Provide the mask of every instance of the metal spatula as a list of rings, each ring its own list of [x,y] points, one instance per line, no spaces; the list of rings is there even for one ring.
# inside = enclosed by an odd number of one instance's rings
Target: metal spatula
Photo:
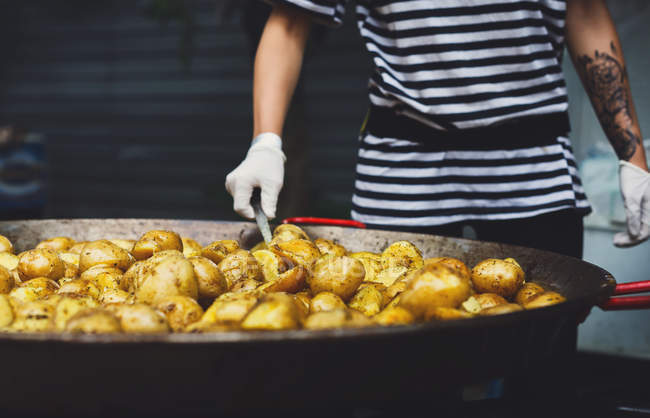
[[[251,204],[253,208],[255,216],[256,221],[259,229],[265,242],[269,244],[272,238],[271,230],[269,224],[268,219],[264,213],[261,207],[261,189],[255,188],[252,195],[251,200]]]

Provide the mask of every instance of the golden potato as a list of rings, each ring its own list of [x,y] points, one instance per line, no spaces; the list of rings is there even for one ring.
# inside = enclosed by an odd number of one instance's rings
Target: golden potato
[[[97,309],[87,309],[79,312],[69,319],[64,330],[73,333],[87,333],[91,334],[106,333],[118,333],[122,331],[120,321],[111,313],[104,309],[95,308]]]
[[[58,254],[61,259],[62,260],[66,263],[72,264],[78,267],[79,266],[80,254],[78,254],[67,252],[62,252]]]
[[[76,244],[75,240],[69,237],[55,237],[42,241],[36,245],[35,249],[49,249],[53,250],[57,252],[65,252],[69,250],[72,246]]]
[[[222,295],[214,301],[206,311],[200,321],[214,323],[231,323],[238,324],[258,302],[258,295],[256,291],[251,292],[231,293],[227,293]]]
[[[480,315],[485,316],[489,316],[505,314],[524,310],[521,306],[513,303],[505,303],[507,304],[502,304],[491,307],[480,311]]]
[[[92,267],[81,273],[80,278],[85,280],[96,281],[97,277],[101,274],[108,273],[117,276],[122,276],[124,275],[123,271],[118,268],[105,265],[97,265]]]
[[[0,266],[0,294],[6,294],[10,292],[14,288],[16,284],[12,274],[4,267]]]
[[[69,253],[71,253],[80,255],[83,248],[88,242],[89,241],[81,241],[76,243],[66,251]]]
[[[0,252],[0,265],[8,270],[12,270],[17,268],[19,263],[19,258],[15,255],[11,253],[7,252]]]
[[[292,295],[295,303],[301,315],[301,319],[304,319],[309,314],[311,306],[311,298],[308,293],[303,291]]]
[[[218,265],[225,257],[234,252],[240,249],[239,242],[232,240],[220,240],[211,243],[207,246],[202,249],[201,256],[205,257],[209,259]]]
[[[330,292],[325,291],[317,294],[311,299],[310,309],[310,313],[340,309],[345,309],[346,305],[340,297],[335,294]]]
[[[60,299],[55,306],[53,318],[54,324],[54,329],[57,331],[64,331],[68,320],[78,313],[86,309],[99,307],[99,304],[93,298],[88,296],[67,295],[60,298]]]
[[[470,296],[471,288],[468,280],[463,277],[457,270],[440,263],[428,265],[419,270],[409,281],[406,290],[400,294],[400,305],[408,310],[417,318],[421,318],[426,316],[427,312],[437,307],[441,307],[456,308],[465,300]]]
[[[386,269],[394,267],[405,267],[409,270],[415,270],[420,268],[424,265],[421,253],[417,247],[408,241],[398,241],[393,243],[382,252],[381,259],[383,269]]]
[[[407,274],[409,271],[406,267],[400,266],[395,267],[391,267],[381,270],[375,277],[374,282],[380,283],[388,287],[389,287],[396,283],[396,282],[406,278]],[[411,271],[417,271],[416,269]]]
[[[393,306],[386,308],[373,317],[374,321],[379,324],[385,326],[402,325],[412,324],[415,320],[414,316],[407,310],[401,307],[397,306]]]
[[[54,326],[53,318],[54,314],[54,306],[44,301],[32,301],[23,304],[15,308],[15,319],[11,326],[15,331],[30,332],[45,332],[52,331]]]
[[[372,286],[366,286],[357,291],[349,302],[349,307],[357,310],[370,317],[379,313],[383,306],[383,295],[378,289]]]
[[[131,239],[109,239],[108,241],[121,248],[130,253],[131,253],[135,245],[136,241]]]
[[[12,305],[8,296],[0,293],[0,330],[10,325],[14,320],[14,314]]]
[[[425,320],[439,320],[443,321],[445,320],[464,319],[471,318],[473,315],[469,313],[455,308],[443,307],[436,307],[427,311],[425,315]]]
[[[349,256],[358,260],[362,263],[364,267],[365,273],[364,281],[369,282],[376,282],[376,276],[382,271],[381,255],[369,252],[357,252],[349,255]]]
[[[94,299],[99,299],[101,294],[101,290],[92,281],[83,279],[73,279],[75,280],[68,281],[61,285],[57,292],[60,294],[71,294],[88,296]]]
[[[324,255],[330,254],[334,256],[343,256],[347,253],[346,249],[342,245],[338,244],[331,240],[320,238],[313,240],[314,244],[318,249],[321,254]]]
[[[321,255],[321,254],[317,247],[310,241],[302,239],[296,239],[277,243],[270,246],[270,250],[281,257],[289,259],[292,263],[301,265],[310,270]]]
[[[125,272],[136,261],[130,253],[107,240],[99,240],[88,243],[84,246],[80,255],[79,264],[79,269],[82,273],[92,267],[98,265],[102,265],[117,268]]]
[[[245,250],[236,250],[229,254],[218,264],[218,268],[227,281],[228,283],[228,287],[231,288],[239,281],[249,279],[260,281],[263,280],[262,272],[259,264],[253,255],[249,252]]]
[[[268,250],[268,248],[266,244],[266,242],[262,241],[253,246],[250,250],[251,253],[261,250]]]
[[[155,310],[148,305],[140,303],[130,304],[121,304],[120,303],[107,305],[105,308],[116,316],[120,320],[120,324],[123,331],[129,333],[164,333],[169,331],[169,326],[166,318],[164,314]]]
[[[56,292],[59,288],[59,284],[50,279],[41,277],[43,278],[36,278],[23,282],[20,286],[13,288],[9,294],[10,298],[19,303],[24,303],[38,300]]]
[[[263,291],[267,292],[276,292],[295,293],[300,291],[305,288],[309,272],[303,265],[297,265],[291,269],[280,274],[277,279],[270,282],[265,283]]]
[[[65,269],[63,278],[77,278],[79,275],[79,268],[78,266],[74,264],[68,263],[64,261],[64,263]]]
[[[424,260],[424,265],[430,264],[441,263],[453,268],[457,269],[461,274],[464,278],[471,279],[471,272],[469,268],[460,260],[455,258],[449,257],[437,257],[435,258],[429,258]]]
[[[515,295],[524,282],[525,274],[519,265],[499,259],[487,259],[478,263],[472,270],[471,277],[475,290],[480,293],[495,293],[505,298],[510,298]]]
[[[65,266],[63,262],[55,251],[50,249],[34,249],[22,253],[19,257],[19,263],[17,269],[22,281],[24,281],[39,277],[43,277],[55,280],[62,278],[65,272]]]
[[[468,312],[473,313],[477,313],[485,309],[488,309],[499,305],[506,304],[509,302],[502,297],[496,294],[492,293],[484,293],[480,294],[476,294],[469,297],[462,305],[464,309]]]
[[[388,287],[383,293],[385,299],[390,300],[394,299],[397,296],[406,290],[408,281],[404,280],[398,280]]]
[[[286,271],[289,267],[288,263],[292,265],[294,264],[287,259],[284,259],[278,255],[269,250],[258,250],[251,253],[255,258],[260,266],[264,281],[272,281],[276,280],[281,272]]]
[[[284,293],[274,293],[264,296],[259,302],[248,314],[244,319],[241,324],[242,329],[249,330],[271,330],[294,329],[299,327],[301,318],[300,313],[292,297]]]
[[[4,252],[12,254],[14,253],[14,248],[10,240],[6,237],[2,235],[0,235],[0,252]]]
[[[124,280],[124,275],[114,272],[101,272],[96,275],[93,281],[98,288],[103,291],[106,289],[116,289],[126,291],[129,289],[129,283]]]
[[[192,298],[185,296],[172,296],[162,300],[157,304],[156,308],[166,316],[170,327],[174,332],[179,332],[185,329],[191,324],[199,321],[204,313],[203,308]]]
[[[527,300],[526,301],[523,306],[526,309],[533,309],[540,308],[557,304],[567,301],[563,296],[556,292],[550,291],[546,291],[536,295]]]
[[[313,294],[324,292],[331,292],[335,294],[345,301],[349,300],[363,281],[365,275],[365,271],[362,263],[358,260],[347,256],[339,257],[328,256],[318,260],[314,266],[313,275],[307,278],[307,282]]]
[[[537,284],[532,282],[525,282],[515,296],[515,302],[523,306],[528,300],[535,296],[544,292],[544,288]]]
[[[374,324],[373,321],[358,311],[351,309],[335,309],[337,310],[321,311],[311,314],[305,319],[304,326],[307,329],[316,330],[338,328],[352,328],[370,326]]]
[[[207,258],[200,256],[187,258],[193,265],[194,271],[198,284],[198,293],[200,299],[211,298],[215,298],[228,290],[228,283],[222,271],[218,268],[216,264]]]
[[[136,261],[129,269],[124,272],[122,279],[128,287],[127,292],[134,293],[141,283],[143,277],[143,273],[148,270],[150,265],[151,265],[150,260],[143,260],[141,261]]]
[[[134,303],[134,296],[126,291],[120,289],[114,288],[104,288],[101,293],[99,298],[99,302],[103,305],[114,303]]]
[[[230,290],[232,292],[238,292],[236,293],[250,291],[260,288],[259,287],[263,283],[253,279],[243,279],[235,283]]]
[[[216,323],[210,322],[198,321],[188,325],[183,331],[189,333],[196,333],[200,334],[207,333],[213,333],[233,331],[238,329],[238,325],[230,324]]]
[[[202,252],[202,246],[196,241],[190,238],[182,237],[183,251],[183,255],[187,258],[201,256]]]
[[[149,258],[155,253],[167,250],[176,250],[182,252],[183,250],[183,243],[181,237],[176,233],[172,231],[156,230],[145,232],[135,243],[131,252],[136,260],[143,260]]]
[[[295,225],[291,224],[282,224],[274,229],[271,245],[274,245],[283,242],[290,241],[296,239],[310,240],[310,239],[306,232],[299,227]]]
[[[169,296],[174,296],[178,295],[190,297],[194,299],[198,299],[198,284],[192,263],[181,255],[171,254],[161,259],[146,264],[146,268],[142,271],[141,276],[138,280],[141,280],[135,291],[135,301],[152,305],[155,305]]]

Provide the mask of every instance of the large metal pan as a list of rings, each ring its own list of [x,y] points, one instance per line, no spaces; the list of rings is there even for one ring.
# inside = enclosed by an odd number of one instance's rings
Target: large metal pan
[[[561,355],[562,347],[556,343],[564,334],[574,332],[580,315],[593,306],[604,302],[614,293],[616,283],[607,271],[578,259],[520,247],[418,234],[333,227],[304,227],[311,236],[335,239],[351,250],[379,251],[395,240],[410,240],[428,256],[450,256],[460,258],[470,265],[489,257],[515,257],[531,279],[566,295],[568,302],[552,307],[502,316],[389,328],[349,329],[324,331],[234,332],[213,334],[121,335],[0,334],[0,412],[4,416],[95,416],[219,414],[244,414],[275,409],[295,409],[368,405],[426,399],[435,393],[450,387],[523,372],[532,364],[542,364]],[[135,238],[150,229],[170,229],[205,244],[218,239],[245,237],[254,224],[167,220],[96,220],[0,221],[0,233],[10,238],[18,250],[30,248],[42,239],[63,235],[86,241],[101,238]]]

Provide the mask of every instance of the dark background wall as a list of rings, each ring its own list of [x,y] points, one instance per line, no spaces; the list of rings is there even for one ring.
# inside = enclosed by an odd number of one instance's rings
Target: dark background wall
[[[190,12],[191,32],[183,20],[173,18],[167,23],[152,17],[148,11],[154,1],[28,1],[3,2],[0,73],[0,124],[17,124],[44,137],[48,156],[48,196],[45,211],[46,217],[149,217],[235,219],[230,196],[223,190],[224,177],[244,156],[252,132],[250,46],[242,25],[241,0],[232,3],[230,12],[221,0],[182,1]],[[365,89],[369,66],[353,21],[342,28],[329,32],[323,44],[309,57],[287,131],[292,143],[288,150],[288,160],[300,164],[288,168],[290,188],[283,196],[284,215],[349,216],[357,135],[367,104]],[[190,49],[181,47],[187,33],[193,35]],[[191,57],[190,66],[182,58],[183,52]]]

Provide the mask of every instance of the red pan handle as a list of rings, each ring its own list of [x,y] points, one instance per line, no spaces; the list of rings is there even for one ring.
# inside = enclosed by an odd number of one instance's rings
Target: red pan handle
[[[318,225],[337,226],[352,227],[365,229],[366,225],[360,222],[352,220],[342,219],[319,218],[317,217],[290,217],[292,218],[287,218],[282,221],[283,224],[289,223],[298,224],[307,224]]]
[[[646,309],[650,309],[650,295],[646,296],[624,297],[615,297],[611,298],[599,306],[604,310],[625,310]],[[647,292],[650,292],[650,281],[640,281],[638,282],[622,283],[617,285],[614,292],[614,295],[622,295]]]

